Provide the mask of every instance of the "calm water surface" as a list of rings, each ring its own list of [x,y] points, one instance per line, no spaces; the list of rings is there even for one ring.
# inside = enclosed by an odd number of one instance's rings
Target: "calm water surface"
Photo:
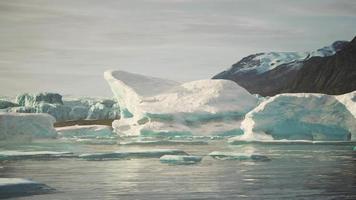
[[[61,200],[76,199],[166,199],[288,199],[356,199],[356,152],[352,151],[352,145],[309,145],[295,144],[285,145],[259,144],[229,145],[224,141],[211,141],[209,145],[140,146],[96,145],[45,144],[22,147],[27,150],[69,150],[77,153],[86,152],[97,152],[127,149],[178,148],[195,155],[205,155],[213,151],[233,151],[245,153],[250,152],[260,153],[269,156],[272,160],[267,162],[229,161],[216,160],[208,156],[205,156],[202,162],[196,165],[169,165],[160,163],[159,159],[153,158],[107,161],[88,161],[70,158],[53,160],[22,160],[1,163],[3,167],[0,171],[0,177],[11,177],[28,178],[48,185],[58,191],[51,194],[12,198],[16,199],[32,199],[41,200],[56,199]]]

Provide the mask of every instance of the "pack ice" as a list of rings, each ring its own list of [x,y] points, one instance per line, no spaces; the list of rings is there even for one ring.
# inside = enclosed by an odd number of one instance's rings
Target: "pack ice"
[[[298,140],[335,141],[356,140],[356,91],[350,93],[336,96],[320,94],[309,94],[305,93],[293,94],[281,94],[267,99],[260,104],[246,115],[241,125],[241,129],[245,132],[242,136],[237,136],[231,139],[232,142],[242,140]]]
[[[18,140],[36,138],[51,137],[55,137],[57,134],[53,127],[54,121],[55,123],[55,118],[50,115],[46,114],[14,113],[0,113],[0,140],[13,139]]]
[[[130,73],[122,71],[105,71],[104,76],[112,90],[120,106],[122,119],[113,121],[113,127],[115,132],[121,135],[128,136],[174,136],[228,134],[241,134],[238,124],[245,114],[249,111],[254,108],[257,103],[257,98],[235,83],[228,80],[201,80],[184,83],[183,84],[173,81]]]

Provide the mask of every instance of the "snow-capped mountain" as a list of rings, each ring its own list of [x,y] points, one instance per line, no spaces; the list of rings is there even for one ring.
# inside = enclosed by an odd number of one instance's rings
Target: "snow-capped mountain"
[[[270,96],[285,92],[296,92],[292,90],[292,85],[297,81],[296,78],[300,71],[308,71],[305,67],[310,60],[327,60],[338,55],[340,53],[346,49],[350,49],[353,45],[354,47],[355,39],[351,42],[343,41],[337,41],[330,45],[314,51],[308,52],[273,52],[253,54],[244,58],[235,64],[229,69],[214,76],[213,79],[224,79],[233,80],[241,86],[247,89],[250,93],[259,94],[263,96]],[[339,89],[335,92],[330,86],[329,90],[313,90],[309,91],[308,88],[298,90],[298,92],[318,92],[332,94],[339,94],[352,91],[356,89],[351,90],[347,89],[348,90]],[[355,67],[351,67],[351,71],[355,71]],[[355,66],[355,62],[352,62],[351,66]],[[351,54],[350,57],[355,57],[355,54]],[[342,84],[342,79],[341,81],[337,84]],[[308,75],[313,76],[313,73]]]

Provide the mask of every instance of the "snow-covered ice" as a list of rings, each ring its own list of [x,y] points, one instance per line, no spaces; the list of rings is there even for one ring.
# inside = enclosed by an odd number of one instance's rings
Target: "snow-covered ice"
[[[268,161],[270,160],[267,156],[258,154],[248,153],[227,152],[226,152],[215,151],[210,153],[209,152],[209,156],[219,160],[231,160],[248,161]]]
[[[274,69],[279,66],[283,65],[287,65],[292,68],[297,68],[301,66],[300,63],[301,62],[308,59],[312,57],[325,57],[334,55],[337,52],[344,46],[349,42],[346,41],[337,41],[332,44],[319,49],[314,51],[306,52],[271,52],[259,53],[248,57],[253,58],[247,62],[241,62],[240,65],[242,67],[234,68],[234,65],[230,70],[234,73],[248,73],[252,72],[256,73],[261,74]]]
[[[32,195],[49,193],[54,191],[54,189],[44,184],[36,182],[31,180],[20,178],[0,178],[0,198],[9,198],[13,197],[22,196]]]
[[[105,160],[120,159],[141,158],[158,158],[164,155],[187,155],[187,153],[181,150],[175,149],[145,149],[141,150],[137,150],[117,151],[113,152],[97,153],[93,153],[83,154],[79,155],[79,159],[80,158],[88,160]]]
[[[115,136],[112,131],[110,126],[100,125],[75,125],[73,126],[60,127],[56,128],[56,132],[57,131],[59,136],[71,138],[71,137],[78,138],[109,138]]]
[[[186,165],[195,164],[201,162],[201,161],[203,157],[201,156],[183,155],[165,155],[161,157],[160,158],[160,162],[165,163],[179,165]]]
[[[54,122],[56,121],[55,118],[50,115],[46,114],[12,113],[0,113],[0,136],[1,140],[10,139],[17,139],[22,140],[20,139],[43,138],[47,138],[56,137],[57,134],[53,126]]]
[[[139,75],[121,71],[106,71],[104,75],[120,105],[122,119],[114,121],[113,125],[114,131],[121,135],[132,136],[136,136],[141,135],[145,136],[200,135],[209,135],[221,133],[237,128],[236,124],[243,118],[244,114],[254,108],[258,101],[256,97],[250,94],[243,88],[231,81],[227,80],[201,80],[180,84],[173,81]]]
[[[230,140],[280,140],[284,139],[291,140],[308,140],[337,141],[356,140],[356,119],[354,114],[355,110],[354,96],[355,92],[352,93],[338,96],[319,94],[304,93],[294,94],[280,94],[265,100],[246,115],[244,120],[241,124],[241,128],[245,133],[241,136],[236,136]]]

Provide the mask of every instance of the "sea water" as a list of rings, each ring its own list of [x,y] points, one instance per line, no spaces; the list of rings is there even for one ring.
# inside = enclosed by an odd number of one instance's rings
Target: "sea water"
[[[103,199],[165,199],[305,199],[356,199],[356,151],[351,150],[356,144],[349,143],[329,144],[252,144],[229,145],[226,140],[209,140],[207,145],[194,145],[194,143],[168,143],[149,145],[98,145],[47,141],[35,142],[30,145],[4,147],[2,150],[14,150],[29,151],[37,150],[70,151],[76,154],[133,150],[158,149],[178,149],[183,150],[191,155],[203,156],[202,162],[192,165],[170,165],[160,162],[158,158],[141,158],[95,161],[89,161],[77,158],[39,159],[30,159],[1,161],[0,177],[19,178],[27,178],[47,185],[55,189],[54,193],[39,195],[19,197],[13,199],[28,199],[45,200],[52,199],[63,200],[74,199],[78,200]],[[270,160],[264,162],[232,160],[217,160],[207,155],[214,151],[245,153],[254,153],[267,156]]]

